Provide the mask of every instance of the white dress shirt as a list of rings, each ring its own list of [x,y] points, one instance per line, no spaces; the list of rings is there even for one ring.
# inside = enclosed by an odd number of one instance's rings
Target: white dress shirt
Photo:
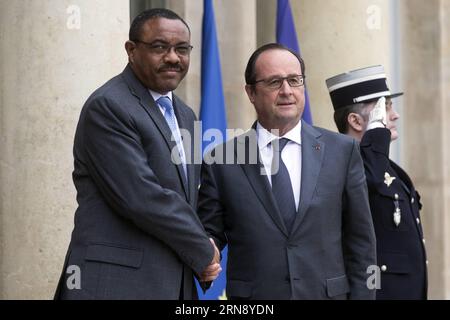
[[[301,179],[301,169],[302,165],[301,148],[301,120],[292,130],[291,130],[281,137],[275,135],[263,128],[259,122],[257,124],[257,128],[258,146],[261,157],[261,160],[267,173],[271,173],[271,169],[273,154],[273,149],[271,143],[274,140],[281,138],[287,138],[289,141],[282,151],[281,155],[282,159],[288,170],[294,195],[296,208],[299,207]],[[271,185],[271,176],[270,174],[266,175]]]
[[[173,106],[173,97],[172,92],[169,92],[165,95],[161,95],[160,93],[153,91],[149,89],[149,91],[160,110],[163,116],[165,116],[165,110],[162,106],[157,103],[158,99],[164,96],[168,97],[172,103]],[[183,163],[186,164],[186,157],[183,142],[178,145],[179,150],[180,148],[180,156],[182,160]],[[182,136],[181,135],[178,122],[175,114],[175,119],[177,133],[180,138]],[[175,109],[174,112],[175,113]]]

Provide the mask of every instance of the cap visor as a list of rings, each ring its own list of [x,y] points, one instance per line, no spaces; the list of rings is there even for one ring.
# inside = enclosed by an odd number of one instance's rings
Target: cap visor
[[[398,92],[400,93],[395,93],[388,96],[386,97],[391,98],[395,98],[399,96],[401,96],[405,93],[402,92]]]

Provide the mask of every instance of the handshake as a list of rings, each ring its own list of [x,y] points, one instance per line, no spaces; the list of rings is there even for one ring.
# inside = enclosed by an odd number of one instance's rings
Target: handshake
[[[214,247],[214,256],[211,262],[205,270],[200,274],[200,279],[199,277],[200,282],[210,282],[215,280],[219,275],[222,270],[221,266],[220,265],[220,253],[213,239],[211,237],[210,240],[211,242]]]

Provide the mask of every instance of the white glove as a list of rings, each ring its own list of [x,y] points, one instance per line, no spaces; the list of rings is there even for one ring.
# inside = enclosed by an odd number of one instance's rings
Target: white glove
[[[386,98],[384,97],[380,97],[375,106],[369,115],[369,119],[368,123],[367,130],[370,130],[376,128],[386,128],[387,123],[386,104]]]

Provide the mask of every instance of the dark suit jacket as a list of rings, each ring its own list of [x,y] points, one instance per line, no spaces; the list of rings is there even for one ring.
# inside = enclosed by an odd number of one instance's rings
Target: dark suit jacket
[[[366,283],[368,266],[376,264],[375,236],[371,219],[363,165],[356,142],[348,137],[302,123],[302,165],[301,188],[299,211],[289,234],[273,197],[268,178],[260,173],[263,167],[260,162],[253,164],[237,160],[242,154],[239,150],[258,149],[255,138],[251,147],[244,137],[250,137],[247,133],[227,143],[226,148],[220,147],[213,152],[213,156],[219,152],[234,152],[233,158],[236,164],[204,164],[202,170],[202,182],[199,195],[199,214],[206,229],[215,239],[222,249],[228,243],[227,295],[233,299],[373,299],[376,291],[367,289]]]
[[[384,266],[386,270],[381,272],[381,290],[377,290],[377,299],[425,299],[427,290],[426,257],[423,241],[423,231],[419,212],[421,208],[420,197],[407,173],[396,164],[389,159],[389,150],[391,139],[390,130],[383,128],[378,128],[366,132],[361,141],[361,152],[364,163],[368,186],[370,203],[377,241],[377,251],[378,263],[380,267]],[[401,220],[398,226],[394,223],[393,215],[397,207],[401,210]],[[387,172],[391,179],[385,177]]]
[[[182,166],[173,164],[171,160],[171,151],[175,146],[175,142],[171,141],[171,132],[162,114],[148,91],[135,76],[128,65],[123,73],[112,79],[92,94],[83,107],[77,128],[74,145],[75,166],[73,178],[77,191],[78,208],[75,215],[75,224],[62,275],[55,298],[68,299],[178,299],[181,291],[186,299],[195,298],[196,293],[192,273],[200,274],[211,261],[214,253],[213,248],[195,211],[200,171],[200,166],[188,165],[188,182],[183,175]],[[181,100],[174,96],[174,107],[180,127],[187,129],[193,134],[195,115]],[[73,264],[81,268],[81,290],[67,290],[65,269]],[[192,147],[185,145],[186,150]]]

